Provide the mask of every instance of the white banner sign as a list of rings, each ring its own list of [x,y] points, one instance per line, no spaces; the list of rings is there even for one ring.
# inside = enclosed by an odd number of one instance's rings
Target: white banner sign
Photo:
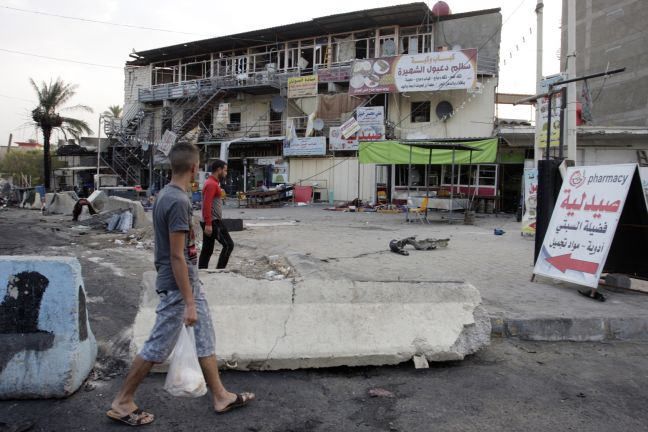
[[[342,124],[340,128],[342,136],[345,138],[349,138],[360,130],[360,126],[357,121],[354,117],[351,117],[351,118]]]
[[[537,201],[538,177],[538,172],[537,168],[524,168],[524,214],[522,220],[522,234],[533,235],[537,232],[536,231]]]
[[[594,288],[598,286],[600,276],[607,258],[636,168],[636,163],[626,165],[615,165],[576,167],[568,168],[534,271],[537,274],[583,285]]]
[[[230,119],[229,111],[230,105],[229,103],[220,103],[217,111],[215,123],[221,126],[228,124]]]
[[[331,150],[338,151],[357,151],[359,147],[359,143],[357,137],[353,136],[347,139],[343,137],[341,132],[340,127],[331,127],[329,130],[329,145]]]
[[[162,152],[166,157],[169,154],[171,147],[175,144],[177,137],[175,133],[167,129],[164,133],[161,139],[158,144],[158,150]]]
[[[322,156],[326,154],[326,137],[300,137],[290,140],[284,141],[283,156],[309,156],[313,155]]]
[[[357,121],[360,126],[371,125],[384,125],[385,121],[384,106],[379,106],[377,107],[363,107],[357,108],[356,112],[357,116]]]
[[[380,106],[378,107],[364,107],[358,108],[356,112],[358,124],[360,125],[360,129],[358,133],[358,141],[377,141],[385,139],[385,120],[384,107]]]

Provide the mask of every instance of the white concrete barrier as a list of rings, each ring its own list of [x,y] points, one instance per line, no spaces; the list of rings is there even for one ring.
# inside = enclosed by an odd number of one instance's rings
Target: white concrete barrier
[[[415,356],[423,356],[430,361],[460,360],[490,343],[490,318],[481,306],[481,296],[475,287],[462,283],[429,283],[354,282],[346,280],[308,280],[301,282],[255,280],[228,273],[201,273],[205,293],[209,302],[216,331],[216,347],[219,361],[240,370],[264,370],[396,364],[410,360]],[[145,292],[140,311],[136,319],[134,335],[134,349],[139,350],[154,322],[157,299],[154,289],[155,272],[145,274]]]
[[[97,353],[97,345],[87,317],[86,298],[79,262],[74,258],[63,257],[51,258],[39,256],[0,256],[0,348],[0,399],[65,397],[75,392],[93,368]]]
[[[146,217],[143,205],[138,201],[133,201],[125,198],[110,196],[105,202],[101,210],[103,212],[121,209],[126,210],[130,210],[133,215],[133,228],[144,228],[151,225],[150,221]]]
[[[76,203],[79,199],[75,192],[63,192],[59,193],[47,193],[45,201],[45,210],[47,214],[53,214],[72,215]]]

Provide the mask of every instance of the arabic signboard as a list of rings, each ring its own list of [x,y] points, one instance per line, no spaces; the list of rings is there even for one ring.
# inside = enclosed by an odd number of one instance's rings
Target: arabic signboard
[[[284,156],[321,156],[326,154],[326,137],[319,136],[321,137],[298,137],[291,140],[287,140],[284,142],[283,153]]]
[[[360,126],[355,118],[351,117],[350,119],[343,123],[340,127],[341,133],[344,138],[347,139],[354,135],[360,130]]]
[[[596,288],[600,277],[607,258],[636,168],[635,163],[626,165],[614,165],[579,167],[570,167],[567,172],[533,273]]]
[[[526,235],[535,235],[536,231],[537,201],[538,177],[538,172],[537,168],[524,168],[524,207],[525,211],[522,220],[522,233]]]
[[[359,148],[359,142],[356,136],[352,136],[347,139],[342,136],[341,129],[340,127],[331,127],[329,130],[329,146],[331,150],[336,151],[357,151]]]
[[[477,49],[466,49],[458,51],[444,51],[410,55],[404,55],[372,59],[357,60],[353,63],[350,82],[349,95],[361,95],[379,93],[386,93],[467,89],[475,87],[477,80]]]
[[[551,100],[551,137],[550,147],[555,147],[559,146],[561,125],[560,117],[561,95],[556,93]],[[538,146],[545,148],[547,143],[548,115],[549,109],[548,102],[549,98],[547,97],[538,100],[538,107],[539,113],[538,117],[539,121],[539,128],[537,128],[537,132],[536,141]]]
[[[545,97],[537,101],[537,118],[538,126],[536,129],[536,145],[545,148],[547,141],[548,115],[548,104],[549,98]],[[560,134],[561,127],[560,116],[561,96],[559,92],[553,96],[551,103],[552,107],[551,112],[551,138],[550,147],[555,147],[559,146]],[[543,79],[540,84],[541,92],[545,93],[549,91],[549,86],[567,78],[561,74],[556,74]],[[560,87],[554,87],[555,90]]]
[[[292,77],[288,79],[288,98],[294,98],[309,97],[316,96],[318,92],[318,75],[310,75],[308,76],[296,77]]]
[[[385,121],[384,106],[379,106],[377,107],[362,107],[357,109],[356,113],[357,117],[357,121],[360,127],[358,134],[358,141],[379,141],[385,139]]]
[[[158,143],[158,150],[162,152],[166,156],[168,156],[172,146],[176,143],[177,136],[175,133],[167,129],[164,133],[161,139]]]
[[[351,75],[350,74],[351,70],[349,66],[345,67],[340,67],[333,69],[318,69],[317,71],[318,79],[320,83],[336,82],[349,81]]]
[[[357,120],[360,125],[384,125],[385,121],[384,106],[377,106],[375,107],[361,107],[357,108],[356,112],[357,116]]]

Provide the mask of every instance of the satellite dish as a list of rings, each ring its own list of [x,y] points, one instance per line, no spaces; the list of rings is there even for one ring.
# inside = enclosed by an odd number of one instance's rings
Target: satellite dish
[[[286,107],[286,101],[282,96],[276,95],[272,97],[271,102],[271,107],[274,112],[280,113],[284,111]]]
[[[438,103],[436,107],[436,114],[438,118],[445,121],[448,117],[449,118],[454,109],[451,103],[447,101],[443,101]]]
[[[313,123],[313,129],[319,131],[323,130],[324,126],[324,121],[321,119],[315,119]]]

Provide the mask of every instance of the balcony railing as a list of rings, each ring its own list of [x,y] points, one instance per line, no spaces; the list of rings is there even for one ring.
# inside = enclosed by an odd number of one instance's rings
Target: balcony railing
[[[241,89],[255,87],[270,87],[278,90],[287,85],[287,81],[291,77],[300,75],[299,71],[281,73],[264,71],[264,72],[238,74],[234,76],[216,77],[205,79],[195,80],[178,83],[159,84],[148,88],[138,90],[138,98],[139,102],[150,102],[170,99],[174,99],[194,97],[200,95],[208,95],[220,89]]]

